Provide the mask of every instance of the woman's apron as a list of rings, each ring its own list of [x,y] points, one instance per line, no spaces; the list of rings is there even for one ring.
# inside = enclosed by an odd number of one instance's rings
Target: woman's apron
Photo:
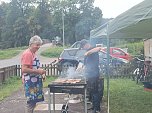
[[[44,95],[42,90],[43,88],[42,77],[41,75],[31,74],[28,74],[24,75],[24,83],[25,91],[25,95],[27,98],[27,103],[36,103],[42,101],[44,101]],[[33,62],[33,67],[34,69],[38,69],[40,67],[40,63],[38,59],[36,57]]]

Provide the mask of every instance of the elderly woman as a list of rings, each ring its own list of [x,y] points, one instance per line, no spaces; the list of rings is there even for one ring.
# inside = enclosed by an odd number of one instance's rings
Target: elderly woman
[[[43,78],[46,71],[40,68],[40,63],[35,54],[38,50],[42,44],[42,41],[40,37],[36,35],[32,37],[31,38],[29,42],[29,48],[23,52],[21,59],[22,69],[22,80],[24,84],[25,91],[25,95],[27,99],[26,109],[26,113],[33,113],[35,107],[37,102],[44,101],[44,98],[42,89],[43,85],[42,82],[42,78]]]

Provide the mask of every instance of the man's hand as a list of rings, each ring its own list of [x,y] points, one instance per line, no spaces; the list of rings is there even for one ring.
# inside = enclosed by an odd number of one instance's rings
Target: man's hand
[[[83,63],[79,62],[79,63],[76,70],[78,72],[83,72],[84,68],[84,67]]]

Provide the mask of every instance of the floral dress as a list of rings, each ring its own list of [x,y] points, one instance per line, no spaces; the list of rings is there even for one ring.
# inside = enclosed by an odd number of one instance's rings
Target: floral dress
[[[36,103],[42,101],[44,101],[44,97],[42,89],[43,88],[42,77],[41,75],[31,74],[26,73],[28,74],[24,75],[24,83],[25,91],[25,95],[27,98],[27,103]],[[38,59],[36,57],[33,61],[33,68],[38,69],[40,67],[40,63]]]

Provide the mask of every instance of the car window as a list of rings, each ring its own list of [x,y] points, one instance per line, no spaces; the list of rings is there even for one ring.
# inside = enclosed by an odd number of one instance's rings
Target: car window
[[[80,48],[80,41],[78,41],[74,43],[71,47],[72,48]]]
[[[125,53],[120,50],[114,49],[113,49],[112,53],[116,55],[125,55]]]

